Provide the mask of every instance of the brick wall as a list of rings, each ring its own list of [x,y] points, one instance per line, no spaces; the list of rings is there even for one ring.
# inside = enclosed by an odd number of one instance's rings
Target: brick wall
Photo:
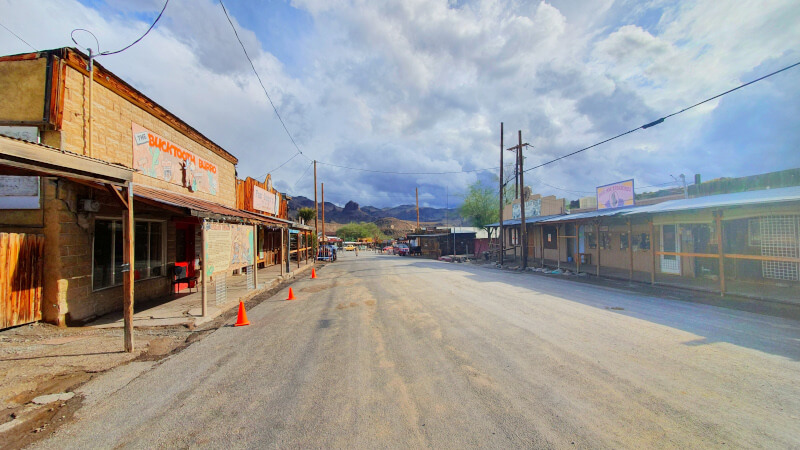
[[[191,192],[186,188],[140,174],[134,174],[134,182],[200,198],[232,207],[236,205],[236,189],[235,166],[210,150],[184,135],[162,121],[98,83],[94,83],[93,92],[93,104],[92,157],[129,167],[133,165],[131,122],[134,122],[156,133],[217,166],[219,181],[219,191],[217,196],[200,192]],[[87,129],[84,117],[85,106],[89,106],[84,100],[88,94],[88,78],[68,66],[66,70],[63,119],[61,142],[64,149],[80,154],[84,154],[84,138]]]

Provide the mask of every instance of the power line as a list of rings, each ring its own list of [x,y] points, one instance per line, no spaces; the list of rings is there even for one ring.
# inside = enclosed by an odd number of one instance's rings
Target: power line
[[[226,9],[222,0],[220,0],[220,4],[228,21],[232,28],[238,42],[239,42],[242,49],[267,98],[286,133],[299,154],[303,156],[310,161],[312,160],[302,152],[293,137],[289,131],[278,110],[271,98],[262,80],[255,67],[253,62],[240,38],[236,29]]]
[[[162,16],[170,0],[166,0],[166,1],[162,9],[154,21],[145,33],[140,37],[127,46],[119,50],[111,52],[103,52],[98,54],[104,56],[116,54],[120,53],[130,48],[139,42],[145,37],[149,34],[149,33],[155,26],[158,22]]]
[[[556,162],[566,158],[585,151],[639,130],[650,128],[663,122],[668,118],[681,114],[703,104],[765,79],[800,65],[800,61],[788,66],[736,87],[706,99],[687,107],[641,126],[627,131],[602,141],[567,154],[543,163],[523,171],[528,172]]]
[[[1,23],[0,22],[0,26],[4,28],[6,30],[11,34],[21,41],[34,50],[34,51],[39,52],[39,50],[34,47],[22,38],[7,27]]]
[[[313,160],[307,167],[305,171],[303,173],[295,182],[292,186],[291,190],[293,191],[295,190],[297,185],[305,176],[313,165]]]

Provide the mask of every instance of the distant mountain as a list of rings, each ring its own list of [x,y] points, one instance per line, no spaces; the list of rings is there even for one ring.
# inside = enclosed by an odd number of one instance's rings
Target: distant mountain
[[[362,207],[354,201],[350,201],[343,207],[325,201],[325,222],[347,223],[352,222],[373,222],[385,218],[394,218],[402,220],[417,222],[416,209],[414,205],[402,205],[393,207],[381,208],[370,206]],[[461,220],[456,209],[422,207],[420,211],[419,222],[444,223],[446,218],[448,223],[461,226]],[[290,218],[296,218],[298,209],[306,207],[314,208],[314,200],[301,196],[291,198],[289,202],[289,214]]]

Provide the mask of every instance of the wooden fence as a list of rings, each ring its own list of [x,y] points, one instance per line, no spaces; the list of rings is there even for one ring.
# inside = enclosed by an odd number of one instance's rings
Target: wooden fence
[[[44,236],[32,234],[0,233],[0,329],[41,320],[41,312],[43,277]]]

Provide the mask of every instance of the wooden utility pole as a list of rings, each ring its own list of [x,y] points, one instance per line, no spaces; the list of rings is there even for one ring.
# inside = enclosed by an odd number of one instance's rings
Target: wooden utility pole
[[[522,254],[522,270],[526,269],[527,265],[528,252],[527,243],[527,236],[525,208],[525,204],[526,200],[524,192],[524,187],[523,164],[524,158],[523,153],[523,146],[521,134],[521,129],[518,132],[518,143],[517,154],[519,177],[521,196],[520,195],[521,217],[521,232]]]
[[[415,188],[416,204],[417,222],[416,226],[418,233],[420,229],[419,209],[418,192],[418,188]]]
[[[315,225],[314,232],[315,234],[319,231],[318,224],[319,210],[318,206],[317,191],[317,162],[318,161],[314,160],[314,182],[315,190],[314,194],[315,210]]]
[[[321,188],[322,210],[322,236],[323,244],[327,244],[328,243],[327,238],[325,234],[325,214],[324,193],[324,183],[321,183]]]
[[[499,249],[498,262],[501,266],[504,261],[504,228],[503,224],[504,218],[503,219],[504,199],[504,179],[503,154],[504,150],[503,135],[503,122],[501,122],[500,152],[500,175],[499,186],[500,190],[499,197]]]

